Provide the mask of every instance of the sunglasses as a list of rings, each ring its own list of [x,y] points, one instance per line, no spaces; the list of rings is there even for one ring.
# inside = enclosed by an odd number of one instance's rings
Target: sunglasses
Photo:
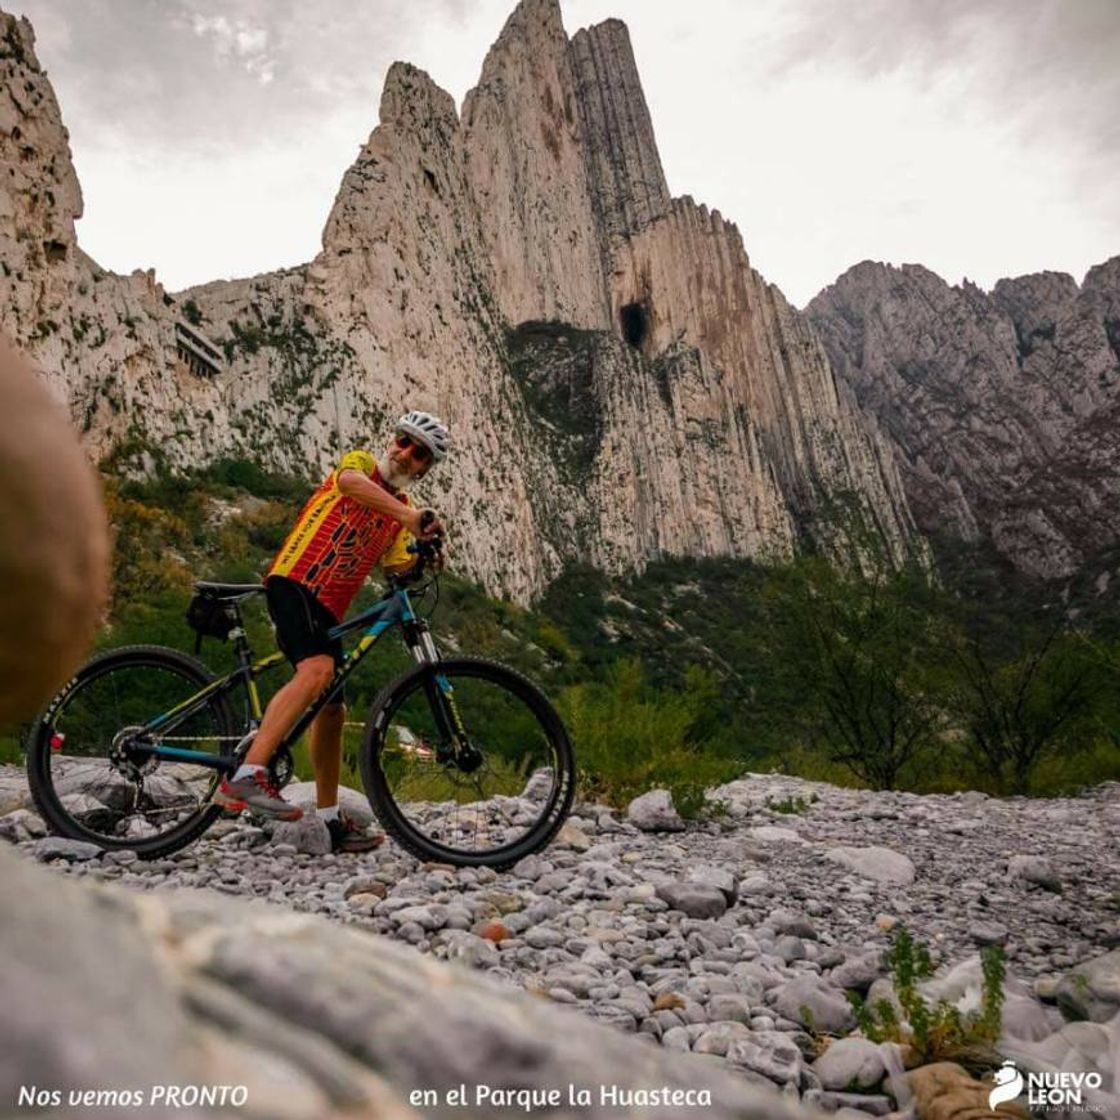
[[[397,433],[395,441],[398,448],[402,450],[410,450],[410,457],[418,463],[428,463],[432,457],[432,452],[427,446],[405,433]]]

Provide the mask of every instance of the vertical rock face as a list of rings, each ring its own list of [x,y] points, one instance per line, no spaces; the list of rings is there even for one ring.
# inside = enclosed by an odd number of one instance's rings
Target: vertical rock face
[[[75,220],[81,217],[83,201],[70,156],[67,131],[62,127],[59,107],[49,81],[39,67],[34,52],[34,33],[27,20],[3,16],[0,20],[0,73],[4,79],[0,99],[0,157],[5,173],[0,179],[0,237],[5,247],[3,276],[0,289],[8,315],[23,318],[48,296],[48,291],[76,253]]]
[[[906,504],[888,447],[847,396],[838,393],[826,355],[804,319],[751,268],[736,227],[687,198],[674,201],[671,212],[626,241],[617,254],[612,299],[619,321],[626,326],[633,316],[645,326],[636,344],[649,355],[663,354],[674,345],[692,345],[704,353],[737,411],[740,422],[750,426],[760,447],[762,468],[756,487],[767,502],[786,509],[803,525],[813,520],[818,500],[845,492],[864,494],[885,538],[898,547],[908,534]]]
[[[29,23],[0,12],[0,310],[4,330],[34,361],[53,394],[66,404],[94,459],[132,443],[150,419],[158,429],[189,431],[198,427],[197,416],[211,416],[211,449],[220,446],[228,429],[220,389],[190,376],[176,358],[173,319],[168,315],[165,294],[152,273],[136,272],[125,278],[103,271],[78,248],[73,224],[82,214],[82,199],[57,101],[34,53],[34,35]],[[179,462],[206,454],[201,431],[179,444]]]
[[[128,470],[194,465],[222,456],[249,456],[272,468],[317,475],[347,446],[379,444],[406,407],[428,408],[448,418],[457,437],[457,454],[420,495],[445,510],[457,527],[457,561],[492,590],[527,599],[573,558],[615,569],[637,567],[659,553],[757,555],[789,552],[801,534],[824,537],[819,516],[838,497],[856,501],[896,551],[913,530],[889,447],[846,392],[838,392],[825,356],[804,319],[752,270],[736,227],[688,199],[670,199],[625,25],[612,20],[567,39],[556,0],[523,0],[502,31],[458,117],[452,99],[416,68],[397,62],[386,75],[378,126],[343,179],[315,260],[299,268],[167,295],[149,273],[120,278],[97,268],[72,243],[80,203],[61,120],[30,46],[30,29],[5,17],[4,75],[5,94],[29,81],[42,91],[34,105],[13,99],[2,128],[4,166],[21,161],[17,132],[39,135],[27,179],[56,194],[50,218],[23,199],[0,202],[0,259],[14,269],[6,324],[70,407],[93,452]],[[64,247],[49,258],[20,247],[55,240]]]
[[[1119,256],[1089,271],[1080,290],[1069,275],[1045,273],[1000,281],[989,296],[969,283],[953,288],[921,266],[892,267],[866,262],[850,270],[807,307],[839,378],[851,385],[864,408],[876,415],[897,446],[908,498],[921,528],[972,538],[985,533],[1022,570],[1045,578],[1071,575],[1095,554],[1120,542],[1116,513],[1120,492],[1120,260]]]
[[[626,26],[618,20],[610,20],[576,34],[570,43],[578,80],[579,104],[587,141],[597,217],[603,232],[609,236],[634,234],[669,211],[671,201]]]
[[[499,308],[507,321],[560,320],[591,329],[606,326],[607,302],[599,229],[595,219],[576,80],[558,6],[549,0],[519,6],[485,60],[479,85],[467,94],[463,106],[466,159],[489,259],[493,262]]]

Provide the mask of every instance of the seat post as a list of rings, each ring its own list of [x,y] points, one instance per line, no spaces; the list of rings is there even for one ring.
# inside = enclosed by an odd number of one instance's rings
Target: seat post
[[[236,618],[236,628],[230,633],[233,640],[235,656],[240,666],[246,667],[252,664],[252,650],[245,631],[240,603],[234,602],[233,607]]]

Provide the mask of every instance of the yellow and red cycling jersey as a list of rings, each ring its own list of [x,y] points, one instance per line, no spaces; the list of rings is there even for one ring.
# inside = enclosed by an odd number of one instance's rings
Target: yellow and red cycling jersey
[[[356,469],[409,505],[408,495],[393,491],[381,478],[374,455],[365,450],[347,452],[335,469],[308,500],[273,561],[267,576],[284,576],[307,587],[340,622],[370,570],[378,563],[387,568],[408,567],[414,558],[406,551],[413,538],[401,523],[341,493],[337,483],[342,470]]]

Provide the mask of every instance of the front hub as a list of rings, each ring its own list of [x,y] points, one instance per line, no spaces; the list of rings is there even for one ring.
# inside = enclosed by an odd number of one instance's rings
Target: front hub
[[[472,773],[479,769],[483,761],[483,754],[468,741],[461,741],[455,760],[455,763],[458,769],[465,773]]]

